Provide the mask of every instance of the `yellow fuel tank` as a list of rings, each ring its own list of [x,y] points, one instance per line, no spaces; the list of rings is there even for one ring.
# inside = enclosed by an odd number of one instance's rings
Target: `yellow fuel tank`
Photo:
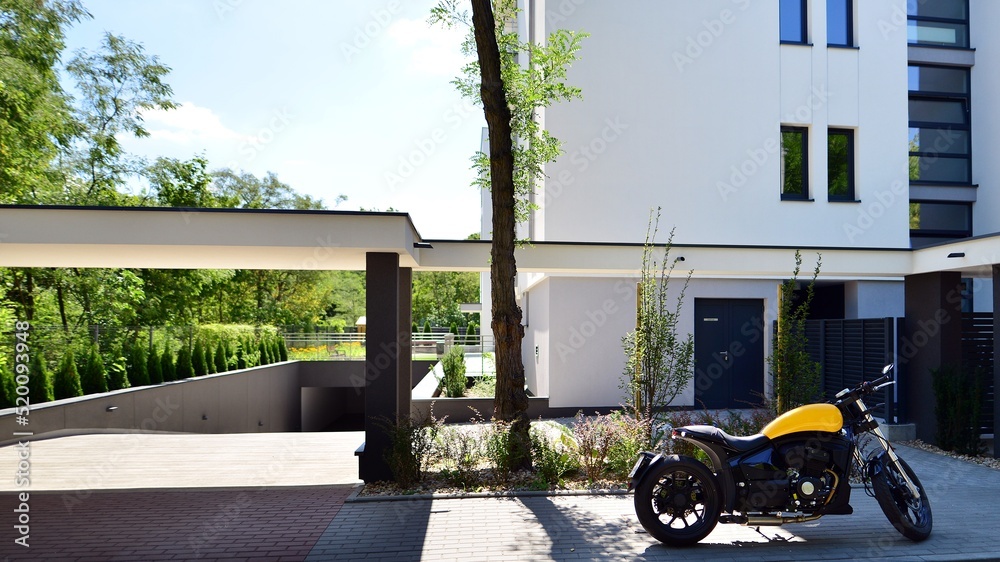
[[[810,404],[793,409],[781,415],[764,427],[760,432],[772,440],[787,434],[806,431],[835,432],[839,431],[843,425],[843,417],[837,407],[831,404]]]

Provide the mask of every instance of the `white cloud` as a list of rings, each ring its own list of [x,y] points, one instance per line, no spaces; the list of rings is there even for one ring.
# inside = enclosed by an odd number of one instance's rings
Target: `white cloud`
[[[245,139],[245,137],[225,126],[219,117],[211,109],[198,106],[191,102],[183,102],[174,109],[170,110],[155,109],[144,112],[143,117],[151,138],[185,145],[224,140],[236,141]]]
[[[461,44],[467,33],[467,29],[458,26],[448,29],[438,26],[430,26],[425,20],[413,19],[401,19],[392,23],[386,30],[387,36],[396,42],[396,46],[409,52],[408,72],[425,75],[457,76],[467,60],[461,53]]]

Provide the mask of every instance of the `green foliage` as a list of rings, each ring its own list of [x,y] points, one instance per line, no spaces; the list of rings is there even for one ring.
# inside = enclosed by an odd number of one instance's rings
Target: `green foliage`
[[[512,115],[510,123],[513,137],[520,141],[513,144],[515,198],[514,209],[517,222],[527,221],[530,210],[536,208],[530,197],[536,183],[544,178],[544,165],[555,160],[563,153],[560,141],[539,126],[538,111],[555,103],[582,97],[580,89],[566,84],[567,72],[577,56],[586,33],[561,29],[554,31],[540,44],[520,42],[515,29],[507,26],[508,21],[518,21],[517,1],[513,0],[493,0],[497,40],[501,61],[501,75],[506,96]],[[467,12],[458,11],[456,0],[442,0],[432,10],[429,22],[450,28],[460,24],[469,27],[470,31],[462,45],[463,55],[474,60],[462,67],[462,74],[452,82],[464,97],[481,105],[480,92],[481,75],[471,21]],[[477,152],[473,158],[477,187],[488,190],[491,185],[489,158],[484,152]],[[531,64],[522,66],[518,61],[517,53],[530,53]]]
[[[160,356],[160,370],[163,382],[171,382],[177,380],[177,374],[173,354],[168,345],[164,348],[163,352]]]
[[[619,426],[608,416],[597,415],[590,417],[584,417],[582,411],[577,414],[573,429],[573,433],[578,445],[580,464],[589,481],[593,482],[602,479],[607,469],[607,457],[612,446],[618,440]]]
[[[183,380],[193,377],[195,372],[193,367],[192,354],[190,349],[186,343],[182,343],[177,356],[175,367],[175,374],[176,380]]]
[[[807,287],[805,297],[796,304],[796,293],[797,279],[801,269],[802,260],[801,253],[797,250],[795,254],[795,267],[792,277],[781,284],[778,300],[778,334],[773,340],[772,352],[769,358],[769,365],[773,381],[777,413],[783,413],[799,406],[817,401],[820,396],[821,366],[810,358],[806,348],[805,324],[809,314],[809,308],[815,294],[815,283],[821,268],[821,255],[817,253],[817,260],[812,279]]]
[[[682,288],[671,305],[669,293],[669,282],[679,259],[670,260],[674,231],[671,230],[661,261],[657,262],[653,254],[661,210],[657,208],[655,218],[651,211],[643,252],[637,311],[637,327],[621,339],[626,357],[626,363],[621,385],[629,394],[635,416],[648,422],[644,426],[650,432],[646,437],[649,446],[655,445],[658,436],[652,434],[654,416],[668,406],[689,383],[693,375],[694,359],[694,345],[692,334],[681,335],[680,330],[683,301],[693,270],[688,272]]]
[[[446,477],[453,484],[464,488],[473,485],[477,479],[477,468],[484,454],[483,444],[480,435],[483,429],[478,419],[473,418],[471,431],[461,427],[451,426],[445,426],[440,430],[438,438],[438,450],[442,457],[441,461],[447,464]]]
[[[54,395],[53,382],[47,368],[41,353],[37,350],[30,356],[29,369],[29,379],[28,384],[30,404],[43,403],[54,399]]]
[[[14,373],[10,371],[6,364],[0,364],[0,408],[8,408],[16,406],[16,383],[14,377]]]
[[[215,355],[213,351],[211,346],[203,346],[204,352],[204,356],[205,360],[204,362],[207,374],[213,374],[217,373],[217,368],[215,359]]]
[[[467,314],[461,312],[460,307],[462,303],[478,302],[480,295],[480,275],[474,272],[417,272],[413,274],[412,301],[412,317],[424,320],[424,332],[430,333],[431,323],[442,326],[454,323],[457,327],[467,323]]]
[[[127,357],[119,356],[114,358],[110,366],[107,370],[108,390],[118,390],[130,388],[131,384],[128,377],[127,366]]]
[[[55,400],[63,399],[75,397],[84,395],[81,382],[75,362],[74,355],[72,350],[67,350],[61,362],[55,375],[53,387]]]
[[[467,384],[464,348],[460,346],[453,346],[444,356],[441,362],[444,373],[444,377],[440,384],[445,391],[447,397],[460,397],[464,394]]]
[[[457,324],[454,322],[452,322],[449,329],[449,333],[457,336],[459,333]]]
[[[495,482],[504,483],[508,481],[515,467],[518,457],[526,452],[516,450],[517,442],[511,429],[512,423],[494,419],[487,432],[485,442],[485,455],[493,471]]]
[[[162,366],[162,359],[155,346],[150,348],[150,350],[147,359],[147,368],[150,384],[159,384],[164,382]]]
[[[228,354],[223,342],[219,341],[216,347],[216,350],[214,355],[215,367],[215,372],[220,373],[226,372],[228,369]]]
[[[607,470],[611,475],[620,480],[625,480],[639,452],[647,448],[649,443],[648,439],[651,431],[649,426],[652,422],[648,419],[639,418],[615,412],[608,415],[616,433],[616,438],[608,449],[607,458]]]
[[[279,337],[277,341],[278,345],[279,356],[281,361],[288,361],[288,352],[285,341],[283,337]]]
[[[195,376],[203,376],[208,374],[209,372],[205,348],[200,339],[195,342],[192,353],[192,363]]]
[[[260,341],[258,344],[259,364],[264,365],[270,364],[271,360],[266,346],[264,342]]]
[[[104,393],[108,391],[107,376],[102,357],[96,346],[91,346],[87,355],[84,368],[81,375],[81,384],[84,394]]]
[[[394,422],[385,418],[379,419],[378,424],[390,436],[390,447],[386,450],[385,457],[396,483],[404,487],[408,487],[422,480],[431,460],[435,442],[443,422],[431,416],[423,420],[416,420],[406,417],[400,418]]]
[[[128,369],[128,376],[133,386],[145,386],[150,384],[150,380],[148,368],[148,358],[144,348],[137,343],[131,347],[129,354]]]
[[[538,476],[547,487],[559,484],[564,476],[573,472],[579,468],[579,455],[578,446],[571,430],[562,424],[550,421],[545,421],[532,425],[530,432],[533,463]]]
[[[967,455],[977,456],[984,451],[980,437],[982,432],[980,427],[986,376],[982,371],[970,368],[960,369],[953,366],[943,366],[940,368],[931,370],[934,392],[936,401],[935,414],[937,425],[937,445],[943,449]]]
[[[235,357],[236,359],[236,370],[245,369],[248,367],[248,363],[246,357],[242,344],[237,344]]]
[[[427,334],[431,334],[432,332],[430,321],[429,319],[424,321],[423,328],[423,333]]]

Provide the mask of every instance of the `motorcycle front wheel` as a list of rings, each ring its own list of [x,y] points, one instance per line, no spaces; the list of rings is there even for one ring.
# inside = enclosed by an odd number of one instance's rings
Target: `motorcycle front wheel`
[[[923,541],[929,537],[932,527],[931,507],[925,491],[918,478],[906,462],[900,458],[899,462],[920,493],[920,499],[913,498],[900,471],[887,455],[883,455],[877,462],[872,478],[875,497],[890,523],[905,537],[916,542]]]
[[[636,490],[634,500],[636,512],[640,523],[654,538],[669,546],[686,546],[695,544],[707,536],[716,526],[721,510],[721,501],[718,484],[714,475],[704,464],[692,458],[674,456],[657,466],[643,478]]]

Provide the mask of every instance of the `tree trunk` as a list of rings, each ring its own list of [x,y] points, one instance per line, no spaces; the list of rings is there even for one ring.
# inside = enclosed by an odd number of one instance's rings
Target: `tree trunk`
[[[529,422],[527,414],[528,400],[524,387],[525,379],[521,353],[521,345],[524,332],[521,322],[522,315],[515,299],[516,264],[515,259],[515,193],[513,176],[514,164],[512,145],[511,114],[507,101],[501,74],[501,61],[496,35],[496,25],[490,0],[472,0],[474,30],[481,73],[481,93],[489,134],[493,232],[491,257],[492,327],[495,336],[497,376],[496,380],[495,417],[511,423],[513,468],[531,468]]]

